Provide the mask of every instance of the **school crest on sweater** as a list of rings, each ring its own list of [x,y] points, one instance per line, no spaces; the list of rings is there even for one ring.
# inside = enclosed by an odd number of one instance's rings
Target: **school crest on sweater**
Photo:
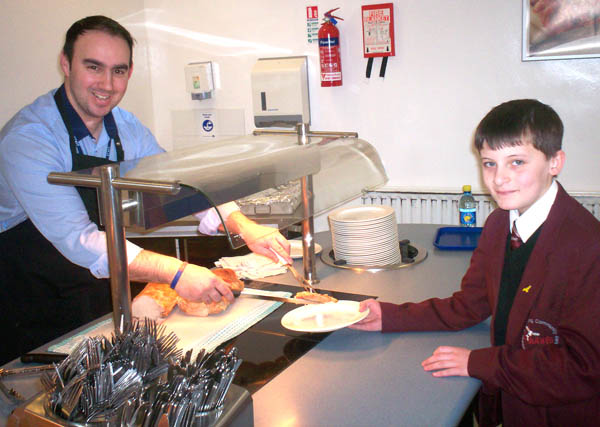
[[[539,345],[559,344],[559,336],[556,328],[551,324],[543,320],[529,318],[521,336],[521,345],[523,349],[527,349]]]

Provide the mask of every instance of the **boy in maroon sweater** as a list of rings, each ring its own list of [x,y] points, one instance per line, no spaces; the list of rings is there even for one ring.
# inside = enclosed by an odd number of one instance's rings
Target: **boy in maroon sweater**
[[[564,166],[565,155],[561,148],[563,125],[553,108],[534,100],[513,100],[493,108],[478,125],[475,135],[475,144],[480,156],[484,183],[499,206],[488,218],[459,291],[445,299],[434,298],[419,303],[391,304],[368,300],[361,302],[361,310],[370,309],[370,315],[352,327],[359,330],[393,332],[435,330],[457,330],[472,326],[491,316],[491,347],[474,350],[445,346],[438,347],[421,365],[435,377],[468,376],[480,379],[483,383],[479,398],[479,425],[496,425],[501,422],[506,426],[537,425],[588,425],[600,419],[600,223],[554,180]]]

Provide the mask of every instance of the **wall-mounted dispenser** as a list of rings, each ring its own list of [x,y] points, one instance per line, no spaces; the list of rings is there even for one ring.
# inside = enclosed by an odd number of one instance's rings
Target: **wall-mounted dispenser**
[[[212,94],[214,90],[213,68],[211,60],[206,62],[196,62],[188,64],[185,68],[186,86],[188,92],[190,92],[193,100],[200,100],[212,98]]]
[[[262,58],[257,61],[252,70],[251,75],[254,119],[256,127],[294,127],[300,123],[310,124],[310,109],[308,87],[307,56],[298,56],[296,57]]]

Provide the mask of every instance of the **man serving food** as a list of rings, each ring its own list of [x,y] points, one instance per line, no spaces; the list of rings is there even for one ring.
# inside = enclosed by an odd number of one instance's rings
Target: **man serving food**
[[[130,33],[116,21],[103,16],[92,16],[79,20],[69,28],[60,58],[60,66],[64,74],[64,85],[40,97],[17,113],[0,132],[0,249],[3,255],[0,259],[0,284],[1,342],[12,344],[1,346],[0,363],[4,363],[110,311],[109,271],[105,234],[98,229],[98,216],[95,190],[48,184],[47,177],[50,172],[69,172],[157,154],[164,151],[149,130],[132,114],[117,106],[123,97],[133,70],[132,51],[134,41]],[[128,241],[126,247],[130,276],[133,281],[168,283],[187,301],[208,303],[234,299],[232,293],[224,281],[205,268],[145,250]],[[274,251],[291,263],[289,242],[277,231],[257,224],[245,217],[234,202],[218,208],[229,230],[242,236],[250,249],[277,261]],[[215,234],[221,221],[213,209],[199,214],[199,230],[206,234]]]

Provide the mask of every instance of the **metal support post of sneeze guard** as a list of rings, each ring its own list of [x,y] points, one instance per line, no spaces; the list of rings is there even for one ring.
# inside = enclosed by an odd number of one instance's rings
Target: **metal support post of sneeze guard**
[[[304,176],[301,180],[301,194],[305,218],[302,222],[303,255],[304,278],[307,285],[311,286],[320,282],[316,276],[316,267],[315,260],[314,241],[313,237],[314,233],[314,200],[312,175]],[[269,129],[257,129],[253,131],[253,135],[290,135],[297,134],[299,145],[305,145],[309,144],[308,137],[335,138],[358,138],[358,133],[351,132],[315,131],[309,130],[309,124],[305,123],[298,123],[295,130]]]
[[[100,176],[79,174],[75,172],[67,173],[49,173],[48,182],[56,184],[97,188],[99,192],[100,212],[104,223],[106,237],[113,310],[113,321],[116,329],[123,328],[132,323],[131,297],[126,248],[125,229],[123,221],[123,208],[121,190],[175,195],[181,190],[178,182],[165,182],[125,179],[119,177],[119,164],[109,164],[99,167]],[[130,208],[135,207],[136,202],[128,200],[126,204]]]
[[[301,193],[303,209],[302,231],[303,249],[303,263],[304,277],[306,284],[311,287],[320,282],[316,275],[315,248],[314,237],[314,208],[313,203],[314,199],[312,175],[301,177]],[[305,123],[301,123],[297,125],[298,141],[299,145],[306,145],[309,143],[308,139],[309,125]]]
[[[121,192],[115,189],[112,184],[113,179],[119,176],[119,165],[108,165],[100,169],[101,184],[99,193],[100,209],[105,222],[105,232],[107,244],[113,313],[113,321],[116,329],[131,324],[132,319],[131,296],[126,248],[125,233],[121,200]]]

